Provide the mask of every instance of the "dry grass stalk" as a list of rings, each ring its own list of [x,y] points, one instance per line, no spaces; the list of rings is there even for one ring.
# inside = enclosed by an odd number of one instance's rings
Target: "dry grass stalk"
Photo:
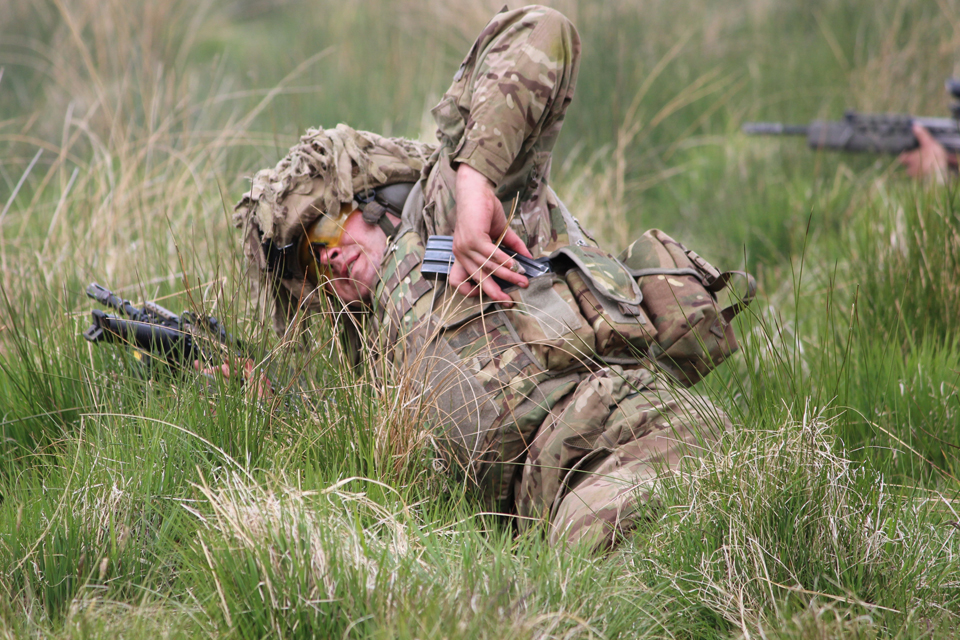
[[[290,550],[301,550],[307,553],[306,562],[310,569],[309,600],[337,598],[336,575],[343,575],[344,567],[363,576],[366,589],[372,591],[381,580],[394,581],[395,575],[384,578],[381,574],[395,572],[399,559],[419,555],[419,547],[411,540],[406,527],[397,516],[369,499],[364,494],[344,491],[349,484],[371,482],[360,478],[346,479],[321,492],[304,492],[292,487],[282,478],[267,484],[277,488],[272,489],[231,474],[219,482],[216,489],[204,484],[198,487],[207,500],[210,512],[205,515],[194,509],[188,509],[205,523],[207,530],[201,534],[201,543],[217,549],[238,544],[243,551],[253,557],[264,580],[272,607],[291,606],[285,591],[293,585],[271,583],[288,574],[289,564],[302,562],[289,557]],[[374,524],[365,529],[359,528],[358,521],[371,517]],[[207,556],[212,573],[218,574],[218,561]],[[381,564],[386,557],[391,562]]]
[[[712,527],[713,519],[722,513],[725,542],[715,555],[702,557],[696,583],[677,588],[689,591],[693,585],[700,600],[749,635],[751,630],[784,624],[782,620],[770,619],[786,591],[810,599],[808,615],[800,626],[831,628],[858,624],[847,616],[834,622],[822,620],[817,612],[828,613],[838,606],[876,611],[894,611],[862,600],[855,594],[840,596],[810,587],[797,572],[805,568],[785,565],[778,544],[793,545],[806,540],[817,563],[839,566],[855,557],[861,567],[879,570],[889,558],[891,545],[908,554],[935,555],[943,548],[943,535],[923,535],[899,525],[894,530],[889,527],[892,503],[881,476],[874,479],[875,497],[862,495],[866,469],[844,456],[833,436],[831,424],[821,412],[809,411],[798,421],[789,421],[780,429],[745,435],[727,434],[726,443],[699,459],[682,484],[686,506],[678,509],[679,517],[652,535],[653,548],[669,546],[675,527]],[[807,496],[802,509],[789,509],[784,517],[802,519],[783,525],[785,530],[802,537],[779,539],[776,531],[757,530],[758,518],[781,511],[781,505],[770,502],[780,496],[795,501],[799,495]],[[912,589],[919,594],[925,581],[922,571]],[[926,509],[924,504],[916,503],[915,509]]]

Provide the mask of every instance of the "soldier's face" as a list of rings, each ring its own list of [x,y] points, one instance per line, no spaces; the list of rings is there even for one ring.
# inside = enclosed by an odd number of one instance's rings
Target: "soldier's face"
[[[364,222],[359,211],[355,211],[344,224],[344,231],[338,246],[321,249],[318,256],[319,260],[329,270],[329,280],[327,286],[346,304],[363,301],[369,303],[375,286],[379,278],[379,270],[386,246],[386,236],[382,228]]]

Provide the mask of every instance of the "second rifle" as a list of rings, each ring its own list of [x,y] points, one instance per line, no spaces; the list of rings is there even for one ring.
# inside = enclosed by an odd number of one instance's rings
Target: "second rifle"
[[[743,125],[742,132],[752,135],[778,135],[805,136],[810,148],[855,152],[898,154],[915,148],[919,145],[912,129],[914,123],[923,126],[949,152],[960,152],[960,128],[957,123],[960,118],[960,102],[955,102],[951,107],[953,118],[921,117],[903,114],[865,114],[848,110],[840,121],[814,121],[807,125],[791,125],[769,122],[750,122]],[[949,80],[946,84],[947,91],[955,98],[960,99],[960,80]]]

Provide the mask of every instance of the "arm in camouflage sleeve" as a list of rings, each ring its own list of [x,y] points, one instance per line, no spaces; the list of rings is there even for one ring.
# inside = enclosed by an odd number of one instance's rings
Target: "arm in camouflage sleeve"
[[[574,93],[580,50],[579,36],[571,22],[559,12],[542,7],[533,7],[522,11],[500,14],[488,25],[477,41],[485,46],[473,71],[468,109],[464,135],[454,156],[454,163],[467,163],[498,186],[517,161],[533,153],[538,156],[551,153],[561,126],[564,112]],[[484,43],[484,33],[499,32],[492,40]]]
[[[547,181],[549,169],[549,157],[560,129],[564,112],[573,95],[579,58],[579,38],[573,25],[561,13],[541,7],[530,7],[519,11],[501,13],[484,29],[467,58],[455,82],[463,81],[459,105],[467,115],[463,134],[454,153],[453,163],[458,164],[456,186],[457,216],[454,232],[454,250],[457,260],[449,280],[465,295],[478,293],[470,280],[479,281],[486,275],[492,275],[525,287],[527,279],[507,270],[514,262],[495,247],[495,240],[501,237],[504,245],[523,255],[530,255],[520,238],[509,228],[495,188],[499,186],[499,197],[523,190],[525,198],[535,195],[537,180]],[[481,280],[484,291],[491,299],[509,302],[509,297],[490,279]]]

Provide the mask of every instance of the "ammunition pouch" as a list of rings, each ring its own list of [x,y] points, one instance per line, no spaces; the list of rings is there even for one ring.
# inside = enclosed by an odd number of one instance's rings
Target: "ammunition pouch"
[[[589,369],[608,364],[653,366],[666,372],[683,385],[693,385],[739,348],[731,324],[733,317],[751,301],[757,289],[753,277],[743,272],[720,272],[708,262],[661,231],[651,229],[616,258],[594,247],[565,246],[549,256],[556,272],[531,279],[529,287],[509,293],[515,304],[504,312],[520,339],[527,345],[545,370]]]

